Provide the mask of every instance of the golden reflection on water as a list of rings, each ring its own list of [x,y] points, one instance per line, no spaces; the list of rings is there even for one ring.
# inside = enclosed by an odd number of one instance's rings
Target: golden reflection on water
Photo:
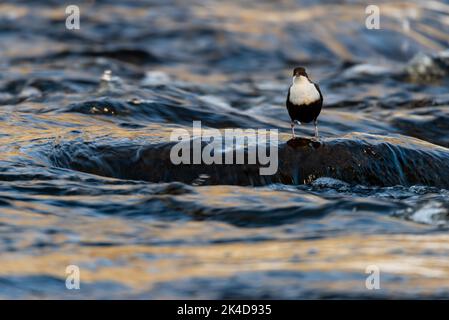
[[[276,232],[276,239],[253,242],[242,242],[242,235],[248,238],[275,231],[269,228],[251,228],[241,229],[219,222],[171,222],[171,227],[163,229],[152,226],[144,220],[105,216],[89,217],[91,210],[67,207],[56,209],[51,203],[56,196],[41,195],[27,197],[37,201],[9,200],[10,206],[1,207],[0,222],[5,225],[11,225],[23,231],[17,233],[14,245],[19,250],[2,252],[0,256],[0,276],[48,275],[64,280],[66,265],[75,264],[81,266],[82,282],[93,283],[101,281],[109,281],[126,285],[138,292],[146,290],[161,282],[206,277],[216,278],[260,271],[343,272],[360,274],[364,280],[367,265],[378,265],[382,273],[406,276],[403,282],[382,282],[382,287],[393,292],[419,291],[423,294],[449,288],[449,234],[419,235],[350,235],[314,240],[296,240]],[[217,40],[221,46],[227,44],[226,32],[233,32],[238,40],[252,48],[272,49],[277,50],[290,43],[285,31],[291,25],[300,25],[343,60],[352,60],[351,50],[341,40],[343,36],[353,37],[364,30],[365,4],[325,5],[321,4],[292,9],[293,1],[284,1],[282,6],[259,4],[244,8],[239,2],[231,3],[207,1],[205,5],[191,7],[196,18],[211,20],[218,31]],[[112,117],[53,112],[40,114],[33,113],[45,108],[40,102],[25,101],[19,108],[28,108],[29,113],[17,113],[17,105],[2,106],[4,119],[0,122],[0,160],[9,160],[15,157],[30,158],[28,146],[38,143],[52,143],[79,138],[90,142],[105,137],[112,139],[140,139],[144,141],[167,141],[172,130],[171,125],[150,124],[143,128],[135,129],[123,128]],[[449,40],[449,34],[422,23],[420,19],[430,14],[449,12],[449,5],[423,1],[406,3],[381,3],[381,12],[387,19],[382,21],[384,30],[395,31],[434,51],[444,49],[433,40],[429,36],[445,41]],[[281,194],[267,189],[257,190],[260,199],[257,203],[253,196],[254,190],[222,186],[217,188],[199,187],[197,192],[205,196],[202,204],[211,207],[228,208],[243,205],[263,208],[273,195],[281,205],[291,206],[291,200],[288,193]],[[67,48],[63,43],[36,35],[35,40],[29,42],[6,38],[0,50],[3,57],[38,56],[50,50],[56,52]],[[109,23],[116,17],[131,23],[135,19],[145,19],[153,11],[136,8],[105,5],[93,12],[84,7],[86,15],[95,16],[96,22]],[[176,75],[177,79],[190,82],[219,84],[231,80],[230,76],[215,73],[195,74],[189,71],[189,67],[163,66],[159,70]],[[364,283],[343,277],[331,282],[315,281],[306,284],[325,290],[365,290]],[[363,123],[365,115],[348,111],[329,110],[321,118],[333,124]],[[0,4],[0,17],[21,19],[32,13],[29,8],[20,5]],[[161,30],[170,31],[184,22],[160,15],[151,17]],[[65,13],[62,7],[36,9],[42,17],[64,21]],[[95,204],[95,199],[88,196],[60,196],[59,200],[81,201],[85,204]],[[143,243],[156,239],[160,241],[184,243],[171,245],[128,244],[139,236]],[[32,66],[14,66],[10,71],[25,76],[34,71]],[[56,110],[84,97],[72,96],[54,103]],[[303,200],[319,205],[323,198],[305,193]],[[145,201],[145,196],[123,196],[123,201]],[[383,137],[383,141],[400,144],[401,140],[394,137]],[[186,194],[182,200],[196,202],[199,196]],[[447,16],[437,15],[436,20],[449,26]],[[223,243],[218,240],[241,237],[239,242]],[[378,97],[380,92],[375,87],[365,92]],[[415,140],[424,147],[436,148],[426,142]],[[113,262],[107,266],[99,262],[104,260]],[[59,230],[53,234],[45,233],[49,229]],[[121,200],[121,195],[114,195],[116,202]],[[26,183],[27,188],[34,186],[32,181]],[[48,245],[36,248],[41,241]],[[70,70],[70,75],[76,75],[77,71]],[[198,240],[200,244],[192,245],[193,240]],[[406,20],[412,27],[404,27]],[[288,133],[281,138],[288,140]],[[270,35],[275,41],[268,41]]]
[[[228,277],[245,272],[270,271],[330,272],[346,272],[360,274],[362,279],[366,279],[365,268],[369,265],[377,265],[383,274],[406,276],[406,280],[399,283],[384,281],[381,287],[393,293],[411,290],[419,290],[422,294],[431,293],[435,290],[449,288],[449,260],[442,258],[449,249],[449,236],[444,234],[415,236],[401,235],[344,236],[331,239],[313,240],[266,241],[254,243],[220,244],[197,246],[148,246],[142,245],[98,247],[64,245],[58,250],[42,249],[39,256],[28,256],[17,253],[2,253],[0,268],[0,275],[47,275],[63,279],[66,265],[78,264],[82,271],[82,282],[89,283],[108,281],[123,284],[132,288],[137,292],[149,289],[158,282],[175,281],[198,277]],[[342,280],[327,282],[314,281],[317,288],[325,290],[364,290],[364,282]],[[93,266],[98,259],[106,259],[115,263],[111,266],[83,267],[83,264]],[[422,251],[433,251],[432,255],[421,255]],[[312,249],[315,254],[309,254]]]
[[[272,4],[256,3],[246,7],[239,2],[205,1],[200,5],[194,4],[190,5],[191,12],[196,18],[210,21],[217,29],[222,31],[224,36],[226,31],[234,33],[239,40],[254,48],[276,49],[280,45],[288,47],[288,40],[285,36],[285,28],[291,25],[301,25],[305,27],[304,32],[312,34],[343,60],[351,60],[351,49],[345,45],[342,36],[358,37],[365,27],[364,20],[366,18],[365,9],[369,3],[361,1],[357,3],[331,4],[298,5],[296,1],[284,1],[276,5]],[[447,17],[448,5],[434,1],[414,1],[404,2],[398,1],[388,2],[384,1],[377,4],[380,8],[382,16],[382,30],[388,30],[398,32],[407,38],[435,51],[444,50],[443,46],[430,37],[448,41],[449,35],[426,24],[423,18],[428,17],[438,20],[441,24],[449,25]],[[173,20],[169,17],[162,15],[155,14],[151,5],[144,9],[117,5],[95,4],[101,8],[90,9],[93,2],[82,2],[80,6],[84,17],[94,18],[97,22],[110,24],[118,17],[122,22],[131,23],[137,19],[149,19],[161,30],[171,30],[176,26],[183,25],[187,22]],[[48,19],[65,21],[65,6],[34,8],[31,13],[29,8],[22,5],[0,4],[0,14],[15,19],[20,19],[32,14],[37,14]],[[9,56],[24,55],[36,55],[50,48],[53,50],[62,49],[61,44],[55,41],[43,45],[42,40],[37,47],[34,42],[23,41],[10,46],[5,46],[5,55]],[[270,35],[276,38],[275,42],[267,41],[265,35]],[[362,45],[371,46],[364,39],[360,39]],[[186,28],[191,27],[187,23]]]

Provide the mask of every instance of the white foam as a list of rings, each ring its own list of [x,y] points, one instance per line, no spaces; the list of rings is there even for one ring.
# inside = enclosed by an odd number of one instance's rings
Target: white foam
[[[343,74],[343,75],[347,77],[351,77],[361,75],[373,75],[371,76],[380,75],[386,74],[390,72],[391,72],[391,68],[390,68],[368,64],[360,64],[352,67],[346,70]]]
[[[447,216],[448,210],[442,207],[441,203],[428,203],[413,213],[410,217],[413,221],[421,223],[435,225],[443,224],[446,222],[442,219]]]
[[[325,187],[337,188],[349,186],[349,184],[343,181],[336,179],[328,177],[320,177],[312,182],[313,187],[314,186]]]
[[[169,75],[164,72],[160,71],[148,71],[145,73],[145,77],[142,81],[142,85],[147,86],[155,86],[167,84],[171,82]]]

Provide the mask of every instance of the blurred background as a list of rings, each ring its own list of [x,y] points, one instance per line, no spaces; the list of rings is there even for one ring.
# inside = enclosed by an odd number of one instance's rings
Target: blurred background
[[[331,298],[447,298],[449,291],[448,191],[443,179],[448,173],[425,167],[434,160],[449,162],[449,92],[449,3],[444,1],[193,1],[51,1],[1,0],[0,13],[0,298],[37,298],[88,299],[141,298],[265,298],[286,299]],[[426,173],[412,181],[386,175],[379,166],[378,178],[365,178],[363,170],[354,166],[355,176],[301,175],[301,163],[296,168],[297,180],[268,182],[250,174],[221,171],[199,166],[181,171],[166,165],[167,140],[174,128],[191,128],[193,120],[200,120],[206,128],[279,128],[281,142],[290,139],[290,123],[284,104],[295,66],[305,66],[312,80],[319,83],[324,96],[324,108],[319,120],[323,138],[343,137],[357,148],[366,144],[366,134],[370,134],[370,143],[387,147],[368,163],[374,167],[377,161],[405,168],[403,172],[414,172],[418,166]],[[65,285],[67,265],[78,265],[81,271],[81,290],[68,290]],[[367,290],[365,269],[372,264],[381,270],[381,290]],[[80,30],[66,29],[66,6],[77,5],[80,10]],[[380,10],[380,29],[366,28],[366,6],[377,5]],[[296,133],[311,136],[313,127],[303,126]],[[412,161],[407,152],[428,157],[425,161]],[[322,165],[332,167],[335,158],[330,157]]]

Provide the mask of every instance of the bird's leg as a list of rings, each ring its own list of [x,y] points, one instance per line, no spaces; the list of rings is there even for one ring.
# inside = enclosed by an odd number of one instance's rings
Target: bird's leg
[[[317,121],[317,119],[314,120],[315,132],[315,138],[318,138],[319,136]]]
[[[295,124],[293,120],[291,123],[292,137],[294,140],[295,138],[295,133],[294,128]]]

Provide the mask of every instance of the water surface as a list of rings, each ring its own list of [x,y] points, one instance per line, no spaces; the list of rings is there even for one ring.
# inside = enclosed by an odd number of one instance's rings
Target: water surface
[[[57,298],[78,299],[151,298],[447,298],[449,294],[449,236],[448,232],[449,190],[449,91],[449,4],[441,1],[378,1],[381,11],[381,30],[366,30],[364,1],[208,1],[93,1],[80,2],[81,30],[65,29],[65,3],[58,1],[5,1],[0,6],[0,298]],[[280,129],[280,170],[275,177],[262,179],[252,168],[212,166],[177,167],[170,164],[167,154],[170,133],[176,128],[190,129],[194,120],[201,120],[203,127]],[[323,146],[289,146],[290,126],[284,104],[293,66],[305,65],[314,81],[319,82],[326,101],[320,120]],[[77,265],[81,268],[81,291],[65,289],[66,266]],[[381,290],[367,290],[365,269],[372,264],[381,270]],[[304,138],[313,134],[312,126],[304,126],[296,130]]]

